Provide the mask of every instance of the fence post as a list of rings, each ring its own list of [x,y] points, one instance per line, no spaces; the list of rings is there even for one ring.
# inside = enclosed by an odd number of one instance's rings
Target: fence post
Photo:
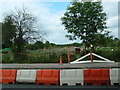
[[[90,58],[91,62],[93,62],[92,51],[90,51]]]
[[[68,52],[68,63],[70,63],[70,52]]]
[[[62,60],[62,56],[60,56],[60,64],[63,64]]]

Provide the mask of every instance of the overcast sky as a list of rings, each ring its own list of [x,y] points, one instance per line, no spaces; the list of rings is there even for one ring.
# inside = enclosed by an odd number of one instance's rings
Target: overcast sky
[[[0,18],[0,22],[4,21],[3,20],[4,15],[12,10],[15,10],[15,7],[20,8],[22,8],[24,3],[24,6],[28,8],[37,18],[38,16],[38,24],[40,27],[42,32],[45,33],[46,33],[46,40],[50,41],[51,43],[62,44],[77,42],[80,42],[80,40],[76,40],[72,41],[68,40],[69,39],[64,36],[68,33],[64,30],[64,26],[61,23],[60,19],[63,15],[67,7],[70,3],[71,0],[8,0],[0,0],[0,13],[1,11]],[[111,34],[116,37],[118,37],[118,1],[120,0],[109,0],[109,3],[107,0],[103,0],[103,4],[104,10],[107,14],[107,18],[108,16],[107,22],[108,30],[111,31]]]

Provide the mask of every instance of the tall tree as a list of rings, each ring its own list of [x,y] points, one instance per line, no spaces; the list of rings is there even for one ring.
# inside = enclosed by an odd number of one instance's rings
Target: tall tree
[[[13,47],[13,51],[15,55],[14,54],[15,58],[19,58],[23,57],[23,54],[21,53],[25,52],[25,46],[28,42],[33,41],[37,39],[38,40],[42,37],[40,36],[39,35],[36,30],[37,30],[36,24],[37,20],[35,16],[33,16],[31,12],[25,8],[24,7],[21,9],[17,9],[11,13],[7,14],[6,17],[10,17],[11,18],[11,22],[10,22],[14,27],[15,25],[16,33],[16,34],[13,41],[14,41]]]
[[[106,14],[107,13],[103,12],[103,7],[101,2],[87,2],[81,1],[83,2],[73,2],[67,7],[66,12],[65,12],[63,17],[61,18],[62,22],[62,23],[65,27],[65,29],[69,34],[65,36],[67,37],[71,40],[77,39],[78,38],[83,41],[84,44],[85,42],[85,50],[86,48],[86,47],[90,47],[91,43],[94,46],[96,40],[96,36],[98,33],[102,33],[106,27]]]

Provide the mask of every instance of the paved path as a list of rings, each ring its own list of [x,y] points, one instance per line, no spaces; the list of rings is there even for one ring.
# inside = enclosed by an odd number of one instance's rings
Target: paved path
[[[0,64],[0,67],[3,69],[72,69],[87,68],[120,68],[120,62],[117,62],[113,63],[88,63],[84,64],[86,63],[82,64],[54,64],[56,63],[52,64],[54,63],[50,64],[41,64],[43,63],[37,64]]]
[[[68,90],[119,90],[120,88],[120,86],[48,86],[34,85],[30,85],[20,84],[22,85],[18,84],[12,85],[13,84],[10,84],[6,85],[2,85],[2,90],[50,90],[48,89],[55,90],[65,90],[63,89]]]

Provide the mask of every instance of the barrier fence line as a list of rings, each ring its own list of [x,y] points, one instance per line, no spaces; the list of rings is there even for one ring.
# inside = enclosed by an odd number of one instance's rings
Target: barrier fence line
[[[71,69],[65,70],[67,69],[59,70],[41,70],[31,69],[25,70],[26,69],[13,70],[0,70],[0,74],[2,77],[1,79],[0,77],[0,82],[2,82],[2,84],[8,84],[25,83],[34,83],[38,85],[59,85],[61,86],[66,85],[70,86],[83,85],[92,85],[94,86],[99,85],[99,86],[103,85],[107,86],[114,85],[120,85],[119,73],[120,69],[120,68],[110,68],[106,69]]]

